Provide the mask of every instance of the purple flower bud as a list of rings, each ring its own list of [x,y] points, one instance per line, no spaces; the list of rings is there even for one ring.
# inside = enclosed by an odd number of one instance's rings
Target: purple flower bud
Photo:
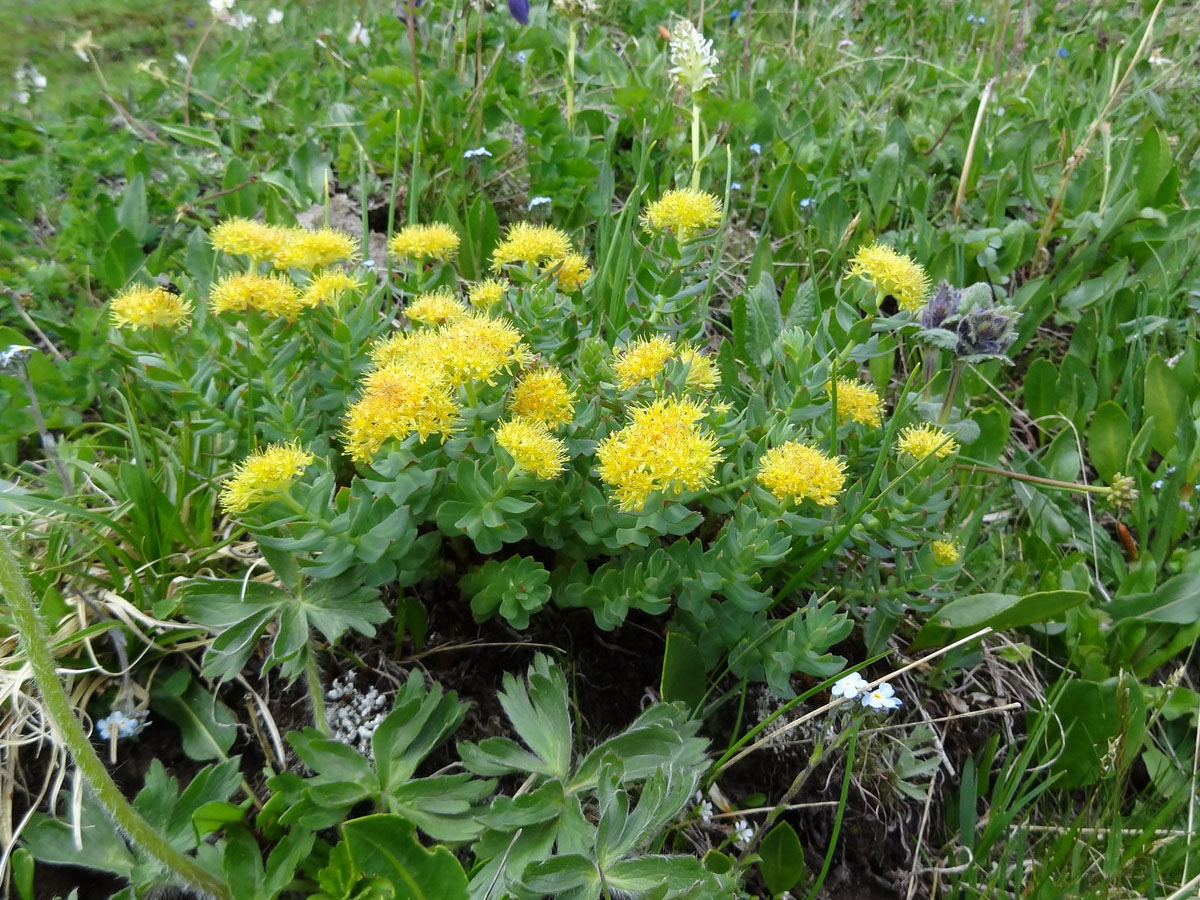
[[[507,0],[509,10],[513,18],[521,25],[527,25],[529,22],[529,0]]]

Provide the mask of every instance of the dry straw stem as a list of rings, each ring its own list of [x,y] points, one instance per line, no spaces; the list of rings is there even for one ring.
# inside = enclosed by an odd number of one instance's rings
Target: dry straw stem
[[[757,750],[769,744],[783,734],[842,703],[848,701],[839,697],[782,726],[756,741],[731,758],[711,774],[714,781],[725,770]],[[922,657],[869,683],[868,690],[901,674],[923,665],[952,650],[969,643],[992,632],[991,627],[987,627]]]
[[[0,531],[0,590],[9,608],[34,679],[42,698],[44,710],[75,762],[78,772],[87,782],[101,806],[132,842],[163,866],[176,880],[198,892],[222,900],[233,900],[230,890],[224,882],[204,869],[193,859],[179,852],[139,814],[120,791],[90,742],[57,675],[49,631],[38,610],[31,592],[6,537]]]
[[[1158,0],[1146,24],[1142,38],[1121,78],[1111,89],[1105,104],[1081,141],[1067,161],[1062,178],[1039,235],[1037,246],[1033,258],[1034,274],[1039,274],[1045,270],[1047,263],[1046,247],[1061,209],[1061,205],[1074,171],[1086,156],[1090,144],[1113,108],[1149,44],[1157,18],[1164,4],[1164,0]]]
[[[996,79],[994,78],[988,81],[982,93],[966,153],[953,210],[953,216],[956,223],[959,218],[962,204],[964,200],[978,138],[984,118],[987,105],[992,95]]]

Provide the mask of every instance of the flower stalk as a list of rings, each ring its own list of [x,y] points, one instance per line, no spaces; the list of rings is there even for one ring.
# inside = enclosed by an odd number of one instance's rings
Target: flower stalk
[[[575,20],[571,19],[568,24],[567,73],[565,86],[566,90],[566,120],[568,131],[573,134],[575,102],[574,104],[575,65],[577,34],[578,25]]]
[[[174,881],[219,900],[233,900],[233,895],[225,882],[176,849],[138,813],[117,787],[89,740],[56,673],[49,630],[39,612],[15,555],[6,537],[0,533],[0,589],[11,613],[18,632],[21,646],[29,665],[47,715],[98,802],[120,829],[133,843],[167,870]]]

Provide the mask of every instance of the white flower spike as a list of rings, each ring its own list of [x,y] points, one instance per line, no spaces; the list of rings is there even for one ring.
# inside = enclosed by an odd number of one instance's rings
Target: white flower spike
[[[859,672],[853,672],[844,676],[833,685],[830,693],[835,697],[843,697],[849,700],[854,699],[868,690],[869,684]]]
[[[680,19],[672,29],[669,47],[671,67],[669,73],[676,83],[686,87],[694,93],[699,92],[718,79],[713,68],[719,61],[713,49],[712,41],[705,38],[688,19]]]

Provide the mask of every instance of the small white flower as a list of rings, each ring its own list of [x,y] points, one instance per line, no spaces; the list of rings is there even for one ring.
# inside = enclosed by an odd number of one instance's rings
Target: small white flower
[[[209,0],[209,4],[210,10],[216,17],[220,18],[233,10],[237,0]]]
[[[175,60],[180,66],[186,67],[185,68],[189,65],[189,61],[188,57],[181,53],[177,53],[173,55]]]
[[[47,78],[35,69],[30,67],[30,84],[35,91],[44,91],[47,86]]]
[[[810,197],[805,197],[800,200],[799,203],[800,208],[806,209],[812,206],[815,201]]]
[[[516,52],[516,59],[519,63],[523,65],[528,59],[528,52],[524,50]]]
[[[110,741],[115,733],[117,738],[126,738],[135,736],[148,725],[148,711],[144,710],[127,715],[115,708],[109,715],[96,723],[98,733],[101,739]]]
[[[863,695],[862,700],[862,706],[880,710],[899,708],[902,704],[901,699],[894,696],[894,690],[889,682],[882,682],[874,689]]]
[[[739,191],[743,188],[740,182],[735,181],[730,183],[730,191]]]
[[[745,819],[735,819],[733,841],[740,846],[746,846],[753,838],[754,833],[752,829]]]
[[[255,16],[248,14],[243,11],[237,11],[227,20],[227,24],[239,31],[244,30],[252,25],[257,21]]]
[[[463,153],[463,159],[472,159],[482,157],[491,157],[492,155],[490,151],[486,147],[480,146],[480,147],[469,149]]]
[[[845,38],[838,42],[837,47],[838,50],[847,49],[852,49],[855,45],[853,41],[847,38]]]
[[[719,63],[711,40],[705,39],[702,33],[688,19],[680,19],[672,29],[669,46],[671,68],[668,73],[676,83],[689,89],[693,92],[699,92],[718,79],[712,67]]]
[[[851,700],[856,698],[860,694],[868,690],[869,684],[859,672],[853,672],[844,676],[833,685],[830,693],[835,697],[844,697]]]
[[[13,344],[0,352],[0,372],[9,371],[16,371],[17,367],[24,364],[36,349],[32,346]]]
[[[283,21],[284,15],[282,11],[275,8],[268,9],[266,20],[267,24],[272,25],[280,24]]]
[[[31,97],[29,92],[27,90],[19,89],[14,91],[12,95],[18,104],[23,105],[27,105],[30,101]]]
[[[360,21],[355,20],[348,36],[348,40],[350,44],[358,43],[365,47],[369,47],[370,43],[370,34]]]
[[[1168,58],[1162,56],[1160,50],[1156,49],[1150,53],[1147,61],[1152,66],[1160,66],[1170,64],[1171,60]]]
[[[761,154],[761,144],[754,142],[749,145],[749,149],[751,153],[757,156]]]
[[[703,800],[700,804],[699,808],[700,816],[703,822],[710,823],[714,814],[714,808],[712,803],[707,800]]]
[[[531,211],[537,207],[544,206],[542,205],[548,206],[552,204],[552,198],[549,196],[536,196],[531,198],[528,205],[528,210]]]

